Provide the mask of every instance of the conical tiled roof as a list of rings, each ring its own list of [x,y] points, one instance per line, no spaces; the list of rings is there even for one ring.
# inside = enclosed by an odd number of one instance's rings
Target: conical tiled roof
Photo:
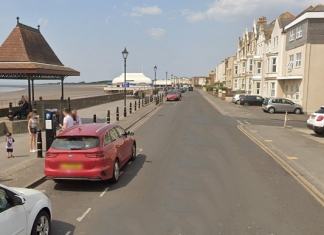
[[[5,41],[0,48],[0,62],[34,62],[48,64],[63,66],[63,65],[49,45],[38,29],[35,29],[25,25],[18,23]]]

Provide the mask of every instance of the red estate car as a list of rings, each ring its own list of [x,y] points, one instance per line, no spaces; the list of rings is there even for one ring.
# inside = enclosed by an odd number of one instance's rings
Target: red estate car
[[[171,91],[167,93],[166,101],[167,99],[167,101],[171,101],[176,100],[176,101],[180,100],[180,94],[176,91]]]
[[[46,152],[45,167],[45,175],[47,179],[52,179],[57,182],[63,180],[86,180],[97,181],[110,179],[114,184],[118,181],[121,168],[130,160],[135,160],[136,156],[136,142],[132,132],[127,132],[119,126],[112,124],[83,124],[85,125],[74,126],[64,131],[58,135],[53,142],[50,149]]]

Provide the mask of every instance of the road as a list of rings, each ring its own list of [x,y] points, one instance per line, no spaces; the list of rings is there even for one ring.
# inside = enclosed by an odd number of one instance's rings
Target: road
[[[45,190],[51,199],[53,208],[53,234],[117,235],[130,234],[193,235],[208,234],[235,234],[240,235],[255,234],[270,235],[323,234],[324,228],[323,218],[324,208],[289,174],[258,146],[237,129],[238,122],[230,117],[221,115],[196,91],[184,93],[182,101],[166,103],[141,126],[135,131],[138,147],[138,156],[136,160],[125,167],[119,182],[115,185],[104,182],[69,182],[60,185],[48,180],[37,188]]]

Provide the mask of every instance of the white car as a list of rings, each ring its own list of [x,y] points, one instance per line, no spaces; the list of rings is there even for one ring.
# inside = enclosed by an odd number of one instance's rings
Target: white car
[[[321,106],[319,110],[312,114],[307,121],[307,127],[312,130],[317,134],[324,134],[324,106]]]
[[[240,98],[242,98],[242,97],[246,95],[244,94],[235,94],[232,98],[232,102],[236,104],[239,104]]]
[[[51,227],[51,201],[46,195],[39,191],[31,189],[21,188],[11,188],[0,184],[0,231],[1,235],[49,235]]]

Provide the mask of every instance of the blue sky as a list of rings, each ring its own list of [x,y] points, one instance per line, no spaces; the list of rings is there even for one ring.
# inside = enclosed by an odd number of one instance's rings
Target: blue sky
[[[0,45],[16,25],[16,17],[20,16],[20,22],[34,27],[40,24],[42,33],[57,55],[64,64],[81,72],[81,77],[68,78],[67,81],[87,81],[110,80],[120,75],[123,71],[123,59],[121,53],[126,45],[129,55],[127,62],[127,72],[141,72],[143,67],[145,76],[154,77],[154,65],[158,67],[157,78],[164,79],[166,70],[171,75],[192,77],[198,75],[205,75],[221,62],[224,58],[235,54],[238,40],[244,28],[251,29],[253,20],[261,16],[265,16],[271,21],[284,12],[288,11],[296,15],[308,6],[320,3],[316,0],[274,0],[268,1],[258,0],[152,0],[26,0],[0,0]],[[0,85],[6,83],[13,83],[8,81],[0,81]]]

